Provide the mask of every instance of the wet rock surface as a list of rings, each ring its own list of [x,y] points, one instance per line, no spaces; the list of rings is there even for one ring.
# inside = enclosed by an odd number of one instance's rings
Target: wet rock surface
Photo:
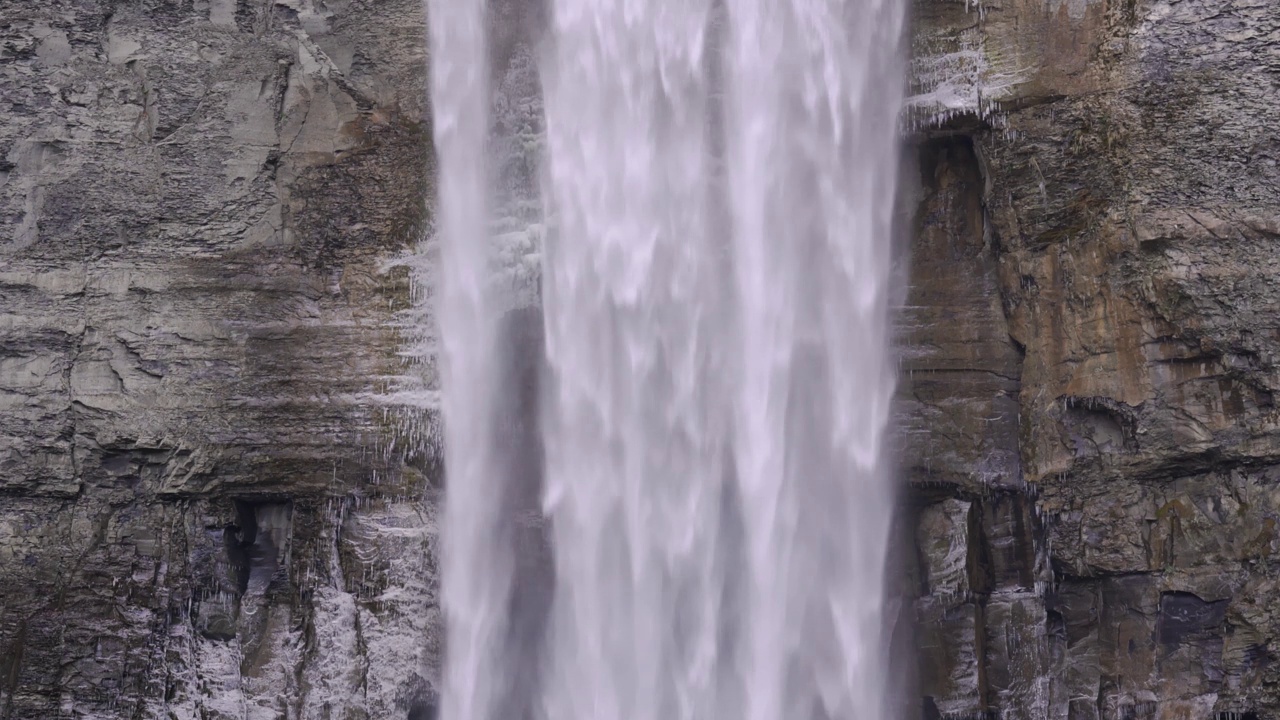
[[[917,614],[925,715],[954,718],[1262,718],[1278,713],[1276,585],[1272,565],[1280,513],[1280,417],[1276,409],[1279,287],[1273,282],[1280,252],[1280,204],[1275,193],[1280,132],[1263,110],[1279,100],[1280,7],[1266,0],[1014,2],[918,4],[918,69],[970,61],[970,81],[945,109],[935,81],[920,82],[926,127],[915,147],[920,165],[909,306],[903,318],[904,370],[903,411],[919,558]]]
[[[385,268],[419,233],[431,188],[422,10],[418,0],[63,0],[40,4],[0,0],[0,688],[0,718],[433,718],[441,641],[434,558],[440,465],[395,446],[395,410],[380,399],[403,371],[394,313],[410,304],[406,272]],[[1276,122],[1280,10],[1273,0],[1010,0],[975,3],[922,0],[916,5],[918,132],[911,150],[911,280],[902,317],[902,472],[910,487],[903,544],[921,712],[925,718],[1258,720],[1280,709],[1274,553],[1280,549],[1280,419],[1275,404],[1280,333],[1280,131]],[[527,46],[517,33],[497,44],[495,86],[512,88],[499,123],[511,139],[541,132]],[[530,585],[547,571],[537,521],[526,496],[511,500]],[[537,4],[497,3],[508,27],[536,22]],[[499,163],[518,191],[533,173],[517,152]],[[535,634],[541,605],[535,592],[525,607]],[[531,333],[537,318],[511,318]]]
[[[391,452],[386,406],[377,400],[401,366],[392,313],[409,301],[404,271],[383,272],[387,261],[418,236],[430,177],[422,9],[418,0],[137,0],[0,1],[0,422],[0,718],[392,718],[429,706],[439,640],[434,566],[435,500],[422,464],[410,468]]]

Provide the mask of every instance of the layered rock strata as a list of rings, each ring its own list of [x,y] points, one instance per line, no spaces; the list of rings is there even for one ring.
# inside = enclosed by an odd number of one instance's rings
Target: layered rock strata
[[[394,402],[433,390],[429,367],[407,367],[397,313],[412,306],[405,268],[389,268],[419,236],[430,189],[423,19],[419,0],[65,0],[0,3],[0,334],[0,717],[430,718],[440,647],[434,549],[439,464],[428,449],[396,442],[403,417],[422,413]],[[1275,407],[1280,297],[1280,126],[1269,120],[1278,102],[1280,11],[1273,0],[920,0],[916,6],[916,135],[911,147],[911,282],[902,319],[902,442],[910,509],[905,537],[921,713],[932,718],[1244,719],[1270,717],[1280,705],[1273,552],[1280,548],[1280,418]],[[516,142],[537,137],[539,118],[527,47],[516,32],[495,34],[499,131]],[[496,159],[510,192],[509,240],[522,288],[538,236],[519,211],[532,169],[518,152]],[[512,501],[529,584],[548,572],[527,496]],[[495,4],[499,28],[531,23],[527,3]],[[526,606],[532,629],[541,611],[536,592]],[[520,312],[513,323],[536,329],[536,313]]]
[[[389,378],[403,373],[393,313],[408,303],[406,272],[384,268],[421,229],[429,168],[423,18],[419,0],[139,0],[6,0],[0,8],[0,451],[0,718],[304,718],[427,717],[439,624],[432,554],[436,512],[427,465],[390,451]]]
[[[923,75],[917,99],[922,131],[910,306],[904,317],[906,442],[917,511],[920,680],[926,715],[947,718],[1260,718],[1280,708],[1272,553],[1280,548],[1280,417],[1276,409],[1280,248],[1280,126],[1267,118],[1280,96],[1280,7],[1264,0],[1085,0],[1038,2],[918,3],[919,69],[969,62],[969,82],[947,87]]]

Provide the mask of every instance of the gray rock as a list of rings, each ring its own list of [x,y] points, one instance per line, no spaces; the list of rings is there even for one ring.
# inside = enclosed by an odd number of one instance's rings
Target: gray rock
[[[431,359],[414,353],[409,268],[399,262],[424,227],[432,183],[422,8],[418,0],[0,1],[0,518],[0,717],[423,718],[434,716],[441,647],[435,549],[441,465],[431,443],[439,419],[397,401],[434,388]],[[1276,410],[1280,252],[1280,128],[1274,121],[1280,10],[1273,0],[916,0],[913,172],[905,192],[912,253],[901,331],[904,375],[898,418],[908,495],[897,558],[912,574],[899,584],[917,650],[917,685],[926,716],[952,718],[1259,718],[1280,705],[1273,555],[1280,550],[1280,415]],[[527,34],[541,22],[539,2],[494,5],[499,158],[518,305],[536,296],[536,230],[518,210],[527,199],[541,120]],[[511,499],[523,583],[536,589],[548,571],[536,516],[524,495]],[[542,600],[530,594],[516,648],[535,645]]]
[[[382,268],[421,232],[430,166],[422,8],[418,0],[319,2],[7,0],[0,7],[0,458],[0,717],[336,718],[403,717],[430,692],[441,652],[434,562],[435,508],[429,459],[407,463],[391,447],[387,380],[402,373],[392,313],[409,303],[407,274]]]
[[[1266,112],[1277,103],[1275,50],[1280,39],[1280,8],[1265,0],[1150,2],[965,2],[918,1],[917,106],[923,174],[916,197],[912,306],[904,318],[904,351],[911,369],[902,404],[909,448],[927,444],[908,471],[919,504],[917,534],[925,568],[944,562],[957,542],[999,567],[989,594],[977,593],[980,622],[921,650],[922,676],[963,678],[923,689],[942,714],[956,717],[1089,718],[1261,717],[1278,706],[1274,648],[1280,617],[1267,608],[1275,591],[1269,560],[1276,538],[1273,478],[1280,463],[1280,420],[1274,401],[1280,340],[1271,308],[1280,307],[1274,277],[1279,248],[1276,151],[1280,133]],[[948,531],[936,521],[937,512],[955,502],[975,503],[984,521]],[[943,374],[951,347],[967,348],[968,366],[1008,380],[983,387],[962,373]],[[976,260],[960,260],[961,281],[937,258],[966,237]],[[996,448],[1017,448],[1006,472],[992,473],[983,461]],[[959,62],[969,69],[948,87],[931,70]],[[1016,423],[1000,425],[989,408],[1006,396]],[[1024,510],[1000,519],[994,507],[1010,497]],[[973,159],[955,151],[958,136],[973,144]],[[976,310],[978,297],[999,305],[999,313]],[[1006,336],[1017,353],[993,353]],[[938,622],[922,610],[919,623]]]

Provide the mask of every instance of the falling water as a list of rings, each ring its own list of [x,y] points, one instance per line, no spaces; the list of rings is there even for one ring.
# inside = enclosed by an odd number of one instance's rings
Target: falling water
[[[439,159],[440,189],[438,220],[443,237],[441,259],[443,270],[438,303],[441,342],[445,457],[450,489],[445,507],[446,546],[443,556],[443,603],[447,617],[445,688],[442,710],[447,718],[498,718],[503,694],[500,668],[507,622],[505,604],[510,595],[514,563],[509,547],[502,542],[501,511],[494,498],[501,496],[502,482],[493,430],[499,399],[492,381],[498,374],[496,331],[488,289],[488,191],[484,171],[488,98],[484,11],[480,0],[440,0],[429,3],[434,128]]]
[[[538,686],[522,712],[547,720],[876,719],[888,717],[883,577],[892,495],[882,448],[895,377],[888,351],[890,245],[901,91],[902,0],[551,0],[542,72],[547,134],[544,191],[547,233],[542,283],[547,369],[542,398],[543,504],[554,555],[554,594],[542,641]],[[430,5],[445,277],[442,317],[448,483],[445,584],[449,652],[443,711],[446,720],[500,720],[507,697],[503,659],[513,588],[513,563],[497,509],[502,480],[492,426],[504,398],[495,393],[494,326],[485,293],[484,82],[483,9],[476,0],[436,0]]]

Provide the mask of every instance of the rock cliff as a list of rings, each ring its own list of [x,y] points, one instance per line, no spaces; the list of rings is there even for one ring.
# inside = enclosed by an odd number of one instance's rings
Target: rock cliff
[[[427,717],[438,619],[431,554],[435,513],[429,466],[389,451],[390,378],[403,372],[393,314],[409,302],[406,271],[385,268],[422,224],[429,166],[423,17],[419,0],[3,0],[0,8],[0,513],[0,718],[278,718]]]
[[[918,163],[911,296],[904,318],[905,385],[903,414],[918,543],[917,610],[925,716],[953,718],[1264,718],[1280,712],[1277,591],[1272,555],[1280,548],[1280,416],[1276,410],[1280,249],[1280,129],[1267,112],[1280,98],[1280,6],[1269,0],[1011,0],[971,3],[922,0],[917,5]]]
[[[439,463],[398,434],[431,380],[397,321],[415,303],[401,258],[421,233],[432,179],[420,0],[0,0],[0,638],[0,718],[431,718],[441,649],[434,558]],[[1280,417],[1275,406],[1280,346],[1280,123],[1280,6],[1273,0],[917,0],[909,183],[910,282],[901,319],[903,375],[899,418],[908,504],[903,551],[923,718],[1255,720],[1280,713],[1279,617],[1272,554],[1280,549]],[[498,85],[524,100],[535,84],[515,28],[530,21],[517,1],[496,4]],[[538,132],[537,102],[520,100],[499,114],[509,137]],[[517,181],[531,171],[514,155],[499,170]]]

